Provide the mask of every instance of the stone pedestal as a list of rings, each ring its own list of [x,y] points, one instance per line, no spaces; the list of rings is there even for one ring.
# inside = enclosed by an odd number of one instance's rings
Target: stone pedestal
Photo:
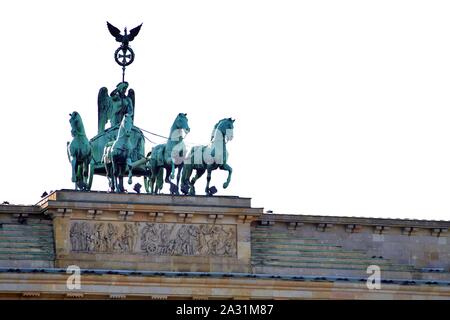
[[[65,268],[70,265],[76,265],[83,269],[124,269],[128,270],[222,272],[251,272],[251,264],[250,223],[264,212],[261,208],[252,208],[249,198],[215,196],[211,197],[201,196],[183,196],[132,194],[118,194],[102,192],[77,192],[69,190],[61,190],[51,194],[39,204],[53,220],[56,253],[55,266]]]

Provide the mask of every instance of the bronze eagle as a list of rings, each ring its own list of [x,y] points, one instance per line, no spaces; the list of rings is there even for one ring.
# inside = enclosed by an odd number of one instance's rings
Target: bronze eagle
[[[141,28],[142,24],[142,23],[138,26],[132,29],[131,29],[129,33],[128,34],[127,29],[125,26],[124,32],[123,36],[120,30],[116,27],[111,24],[107,21],[107,26],[109,31],[116,41],[122,43],[122,46],[127,47],[128,47],[129,42],[131,42],[138,34]]]

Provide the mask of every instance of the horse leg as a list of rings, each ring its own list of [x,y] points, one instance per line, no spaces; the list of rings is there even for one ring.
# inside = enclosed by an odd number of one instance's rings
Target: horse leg
[[[120,193],[124,192],[125,190],[123,184],[123,176],[119,176],[118,178],[119,182],[119,188],[118,188]]]
[[[113,193],[117,191],[117,182],[115,177],[114,170],[112,163],[111,163],[109,168],[110,172],[111,189]]]
[[[88,182],[87,181],[87,179],[89,175],[89,159],[85,159],[83,162],[83,175],[84,181]]]
[[[72,158],[71,162],[72,170],[72,182],[76,183],[77,181],[76,172],[77,167],[77,163],[76,158]]]
[[[205,190],[206,195],[210,195],[209,189],[210,187],[209,188],[211,177],[211,175],[212,169],[208,167],[207,172],[207,182]]]
[[[93,166],[94,166],[93,160],[91,160],[89,164],[89,170],[88,187],[87,185],[88,190],[91,190],[92,185],[93,181],[94,170]]]
[[[192,180],[191,179],[190,186],[190,195],[195,195],[195,182],[205,173],[205,169],[198,169],[197,171],[196,169],[196,174]]]
[[[176,193],[177,195],[181,194],[179,192],[179,187],[181,175],[181,173],[183,165],[182,164],[178,166],[177,176],[176,181]]]
[[[182,172],[183,165],[182,164],[178,167],[177,176],[177,189],[179,186],[181,176],[181,172]]]
[[[119,192],[125,192],[125,190],[123,181],[126,169],[126,164],[122,164],[120,167],[120,172],[118,177],[119,177],[120,190],[122,190]]]
[[[150,179],[150,192],[151,194],[155,194],[155,177],[152,176]]]
[[[172,158],[171,160],[170,158],[171,164],[171,171],[170,180],[173,180],[175,176],[175,163]]]
[[[167,165],[163,166],[166,168],[166,176],[165,181],[166,183],[170,183],[174,178],[175,174],[175,164],[172,158],[171,158],[167,160],[169,164],[167,167]]]
[[[189,185],[189,181],[192,174],[193,167],[189,164],[185,165],[183,165],[182,169],[181,186],[181,190],[183,194],[188,194],[190,186]]]
[[[121,188],[119,178],[120,171],[118,167],[118,165],[113,158],[112,165],[112,179],[114,180],[115,192],[121,192]]]
[[[151,166],[150,171],[150,184],[151,194],[156,194],[155,188],[155,184],[157,173],[157,168],[155,166]]]
[[[149,178],[146,176],[144,176],[144,186],[147,193],[149,193]]]
[[[227,164],[225,164],[219,168],[222,170],[224,170],[228,171],[228,176],[226,181],[223,185],[223,187],[225,190],[228,186],[230,182],[233,169],[232,171],[232,168]]]
[[[76,190],[83,190],[83,162],[79,163],[77,163],[76,168]]]
[[[73,184],[75,185],[75,189],[76,191],[80,189],[78,188],[79,186],[79,185],[77,181]]]
[[[161,167],[160,168],[158,171],[156,176],[155,177],[155,191],[157,194],[161,193],[163,186],[163,179],[164,169],[165,168]]]
[[[109,164],[105,163],[104,167],[110,190],[111,191],[113,191],[112,178],[110,169]]]
[[[88,186],[89,172],[89,167],[90,163],[89,159],[86,159],[83,164],[83,190],[88,190]]]
[[[85,182],[84,173],[85,169],[84,168],[84,161],[82,161],[79,166],[79,171],[78,180],[79,188],[81,191],[85,190],[85,185],[84,180]]]
[[[170,169],[171,171],[170,167],[165,167],[166,173],[165,183],[169,183],[171,182],[170,179],[171,173]]]
[[[128,175],[128,184],[131,185],[132,183],[132,163],[131,158],[127,158]]]
[[[119,187],[118,185],[119,192],[123,192],[125,191],[123,183],[123,177],[124,169],[120,169],[122,170],[119,170],[118,179]]]
[[[105,161],[105,167],[106,177],[107,177],[111,193],[112,192],[114,192],[114,184],[112,170],[112,163],[106,163]]]
[[[175,195],[175,194],[179,194],[178,190],[177,185],[172,182],[172,181],[168,179],[169,177],[169,171],[171,167],[165,167],[166,171],[166,178],[165,182],[169,184],[170,186],[170,194]],[[164,172],[164,169],[163,170]]]

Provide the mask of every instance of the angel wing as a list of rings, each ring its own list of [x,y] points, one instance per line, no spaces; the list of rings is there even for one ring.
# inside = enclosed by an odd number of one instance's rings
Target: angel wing
[[[104,131],[106,123],[110,118],[111,120],[112,103],[111,99],[108,93],[108,89],[106,87],[102,87],[99,91],[98,96],[98,132],[99,134]]]
[[[117,28],[108,22],[107,21],[107,26],[110,33],[114,38],[115,36],[116,41],[121,42],[123,41],[123,35],[121,35],[121,31]]]
[[[135,104],[135,91],[133,89],[129,89],[128,92],[128,93],[127,97],[131,99],[132,103],[132,119],[134,123]]]
[[[138,34],[141,28],[142,24],[142,22],[140,25],[130,30],[130,32],[128,36],[128,41],[130,41],[131,42]]]

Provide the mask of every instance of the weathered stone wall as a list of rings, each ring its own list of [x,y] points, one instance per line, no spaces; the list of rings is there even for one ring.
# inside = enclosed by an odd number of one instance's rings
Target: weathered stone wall
[[[53,224],[51,219],[41,214],[39,207],[29,206],[2,205],[0,208],[0,267],[23,268],[28,268],[53,267],[55,258],[54,249]]]
[[[450,280],[450,242],[448,238],[449,221],[406,220],[317,216],[264,214],[252,225],[254,270],[261,272],[301,274],[310,266],[312,270],[306,272],[323,275],[364,276],[369,265],[379,265],[382,271],[391,278]],[[308,257],[309,264],[300,262],[303,256],[303,262]],[[272,242],[267,236],[274,237]],[[265,256],[260,252],[265,249]],[[293,256],[298,260],[294,262]],[[287,259],[291,253],[291,259]]]

